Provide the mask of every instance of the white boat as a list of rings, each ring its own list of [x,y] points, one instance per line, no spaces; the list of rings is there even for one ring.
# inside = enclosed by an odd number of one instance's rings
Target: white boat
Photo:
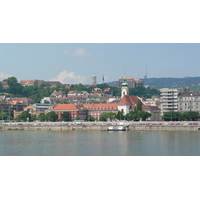
[[[110,131],[124,131],[129,130],[123,126],[119,126],[115,127],[111,126],[110,127],[109,126],[107,130]]]
[[[108,131],[114,131],[115,130],[113,126],[109,126],[111,127],[108,127]]]
[[[117,129],[119,131],[125,131],[126,130],[125,127],[121,126],[118,126]]]

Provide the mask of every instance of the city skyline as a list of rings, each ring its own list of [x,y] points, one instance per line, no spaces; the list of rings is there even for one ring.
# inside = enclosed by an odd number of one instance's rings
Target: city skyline
[[[200,65],[200,44],[180,43],[97,43],[12,43],[0,43],[0,63],[1,67],[0,76],[0,81],[10,76],[14,76],[19,80],[27,80],[36,79],[50,81],[59,81],[63,83],[69,83],[76,84],[80,83],[87,84],[91,83],[92,75],[95,74],[97,78],[97,83],[102,83],[102,78],[104,75],[104,81],[107,82],[116,81],[126,73],[126,76],[131,76],[135,78],[143,78],[147,74],[147,78],[171,77],[182,78],[187,76],[192,77],[198,76],[198,69]]]

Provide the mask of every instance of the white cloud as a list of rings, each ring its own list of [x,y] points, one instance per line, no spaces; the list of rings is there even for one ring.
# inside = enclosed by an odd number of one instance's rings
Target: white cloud
[[[50,81],[59,81],[64,84],[64,83],[69,84],[77,84],[81,83],[84,84],[86,80],[86,78],[82,76],[78,75],[77,75],[73,72],[67,72],[66,70],[62,72],[56,77],[51,79]]]
[[[14,75],[3,74],[5,73],[0,72],[0,79],[7,79],[8,77],[12,77]]]
[[[90,54],[86,52],[85,49],[79,48],[80,49],[76,49],[73,55],[78,56],[87,56]]]
[[[63,54],[67,55],[76,56],[89,56],[93,54],[91,54],[84,49],[83,48],[79,48],[74,51],[71,51],[67,50],[63,51]],[[99,55],[97,56],[101,56],[103,55]]]

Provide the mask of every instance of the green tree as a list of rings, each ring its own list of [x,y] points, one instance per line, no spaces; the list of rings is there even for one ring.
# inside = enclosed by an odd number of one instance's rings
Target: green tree
[[[151,114],[142,110],[138,112],[139,118],[143,120],[141,121],[146,121],[151,115]]]
[[[7,79],[7,83],[9,87],[8,92],[15,95],[17,94],[19,97],[19,95],[21,96],[23,90],[23,86],[19,84],[16,77],[10,77]]]
[[[1,81],[0,84],[0,92],[4,92],[3,85]]]
[[[16,120],[19,121],[29,121],[31,119],[31,115],[28,111],[24,111],[18,116],[17,116]]]
[[[122,111],[118,111],[117,115],[116,116],[117,119],[120,120],[124,120],[124,115]]]
[[[29,121],[31,122],[36,120],[37,118],[35,113],[34,115],[32,114],[31,113]]]
[[[151,115],[151,114],[147,112],[142,110],[138,111],[134,110],[136,111],[131,111],[127,114],[125,115],[125,119],[128,121],[132,121],[130,120],[137,121],[141,121],[139,120],[146,121]]]
[[[80,91],[86,91],[87,89],[83,84],[79,83],[76,87],[75,90],[82,92]]]
[[[71,121],[71,117],[70,112],[64,111],[61,115],[63,121]]]
[[[46,120],[49,121],[53,121],[54,122],[58,120],[58,116],[55,112],[51,111],[52,112],[48,112],[46,115]]]
[[[105,112],[100,115],[100,119],[98,120],[103,121],[107,121],[107,119],[110,119],[111,121],[116,118],[116,113],[112,112]]]
[[[163,120],[166,121],[179,121],[183,118],[182,117],[180,112],[169,111],[171,112],[165,112],[162,117]]]
[[[43,121],[47,120],[46,119],[46,117],[45,113],[40,113],[38,117],[38,120]]]
[[[125,115],[125,119],[128,121],[133,121],[131,120],[135,121],[139,121],[140,119],[139,115],[137,111],[131,111]]]
[[[110,121],[111,121],[115,119],[116,117],[116,113],[112,112],[108,112],[107,115],[107,120],[109,117]]]
[[[136,109],[134,110],[138,111],[142,111],[142,104],[141,100],[138,100],[137,104],[136,105]]]
[[[101,114],[99,120],[102,121],[107,121],[108,116],[106,112],[102,113]]]
[[[8,115],[5,113],[1,112],[0,115],[0,120],[13,120],[13,117],[9,115]]]
[[[95,118],[93,116],[89,115],[87,119],[89,121],[95,121]]]
[[[197,121],[200,117],[199,113],[194,111],[189,111],[191,112],[185,112],[181,115],[181,119],[185,121]]]
[[[16,86],[18,82],[16,77],[11,77],[7,78],[7,83],[9,87],[14,86]]]

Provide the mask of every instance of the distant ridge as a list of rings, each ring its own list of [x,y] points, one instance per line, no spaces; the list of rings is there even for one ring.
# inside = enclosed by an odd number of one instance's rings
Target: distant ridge
[[[158,88],[158,89],[163,88],[175,88],[188,87],[200,84],[200,77],[193,77],[175,78],[169,78],[171,77],[166,78],[162,77],[163,78],[144,78],[140,80],[144,81],[144,85],[149,85],[147,86]],[[114,81],[107,83],[111,86],[116,86],[118,85],[118,81]]]

